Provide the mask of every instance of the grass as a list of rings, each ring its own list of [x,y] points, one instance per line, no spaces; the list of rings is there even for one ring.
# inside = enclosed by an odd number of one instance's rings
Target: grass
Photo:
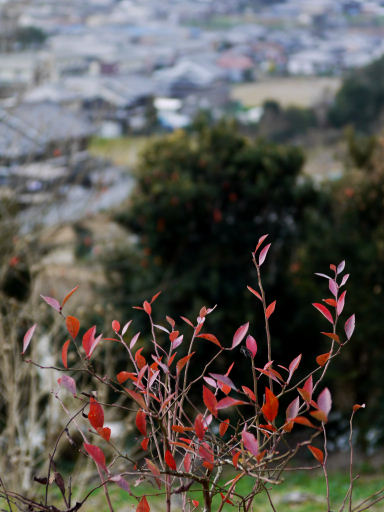
[[[293,471],[285,474],[284,482],[276,486],[269,485],[271,497],[277,512],[326,512],[326,495],[324,478],[320,470],[311,472]],[[363,474],[354,484],[353,499],[355,506],[368,496],[384,486],[384,476],[380,473]],[[335,512],[339,509],[349,485],[348,477],[346,472],[330,472],[330,485],[331,507]],[[151,508],[151,512],[162,512],[164,508],[164,496],[156,496],[158,490],[149,483],[143,483],[136,487],[133,481],[131,485],[133,493],[139,496],[146,495]],[[109,489],[115,510],[121,512],[132,512],[136,510],[137,501],[126,492],[120,489],[115,484],[110,484]],[[84,511],[91,512],[97,512],[107,509],[103,492],[99,488],[89,499],[84,506]],[[268,512],[272,510],[265,492],[256,496],[252,512]],[[254,483],[253,479],[244,477],[237,483],[236,492],[242,495],[247,495]],[[195,512],[201,512],[203,501],[202,494],[199,490],[191,491],[191,497],[199,501],[200,505]],[[288,498],[294,491],[304,497],[303,502],[289,502]],[[384,502],[375,505],[370,510],[375,512],[384,511]],[[172,512],[182,512],[182,506],[174,499]],[[212,510],[217,511],[221,502],[221,497],[217,496],[214,500]],[[224,506],[224,512],[237,510],[229,504]],[[0,507],[6,506],[0,499]],[[348,505],[344,511],[348,511]],[[59,503],[55,504],[60,507]]]
[[[127,167],[131,167],[136,164],[139,154],[149,139],[147,136],[132,136],[130,137],[122,137],[111,139],[98,138],[98,137],[93,138],[90,144],[89,149],[90,153],[95,156],[106,158],[110,160],[117,165]]]

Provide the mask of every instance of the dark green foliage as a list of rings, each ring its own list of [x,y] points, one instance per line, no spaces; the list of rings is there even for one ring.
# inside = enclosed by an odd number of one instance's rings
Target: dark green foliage
[[[329,119],[332,125],[339,128],[350,124],[355,127],[358,131],[369,132],[375,129],[379,122],[384,106],[384,91],[382,85],[384,78],[384,57],[359,70],[354,70],[343,82],[342,86],[337,94],[333,105],[329,113]]]
[[[138,236],[138,250],[143,272],[141,277],[131,259],[125,262],[119,261],[119,273],[115,269],[116,257],[109,265],[116,279],[116,288],[127,282],[127,294],[148,299],[158,288],[164,292],[156,308],[163,307],[171,316],[173,310],[195,317],[202,305],[212,306],[217,303],[219,309],[209,318],[209,325],[228,342],[237,326],[238,317],[251,320],[260,306],[245,287],[255,284],[256,275],[251,263],[250,255],[260,235],[268,231],[275,245],[270,257],[267,275],[270,302],[278,297],[279,322],[272,327],[274,335],[283,345],[294,332],[296,321],[294,291],[289,284],[292,255],[307,222],[317,218],[316,205],[324,204],[324,198],[300,174],[303,158],[301,151],[296,148],[277,145],[265,142],[251,142],[238,133],[235,124],[223,122],[213,127],[200,126],[199,130],[189,135],[179,132],[158,140],[149,146],[143,156],[137,175],[137,186],[129,206],[120,213],[118,220]],[[296,352],[300,352],[302,342],[306,351],[309,346],[298,338]],[[308,301],[308,314],[312,314]],[[126,298],[122,299],[128,307]]]
[[[47,37],[47,35],[40,29],[36,27],[32,26],[28,26],[24,27],[19,27],[15,35],[16,40],[20,45],[22,49],[33,48],[43,45]]]

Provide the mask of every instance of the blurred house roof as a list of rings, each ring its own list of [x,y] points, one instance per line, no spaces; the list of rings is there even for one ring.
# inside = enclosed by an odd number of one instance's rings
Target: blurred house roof
[[[34,156],[43,154],[48,144],[53,143],[58,143],[90,136],[93,132],[91,125],[82,117],[55,104],[47,102],[43,103],[29,104],[23,103],[12,109],[0,109],[0,158],[11,159],[30,155]]]

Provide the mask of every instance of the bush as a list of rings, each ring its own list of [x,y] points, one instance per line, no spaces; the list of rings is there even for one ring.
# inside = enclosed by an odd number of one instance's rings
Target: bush
[[[236,329],[230,345],[221,342],[208,328],[209,318],[216,308],[201,307],[195,322],[183,316],[177,322],[167,315],[164,324],[155,323],[153,316],[154,304],[160,292],[136,308],[146,317],[149,324],[149,341],[136,350],[141,333],[135,333],[128,342],[126,334],[131,324],[131,320],[122,327],[116,319],[112,323],[113,337],[97,335],[95,325],[82,334],[82,347],[79,343],[80,322],[75,316],[64,315],[63,308],[76,289],[72,290],[61,303],[50,296],[42,298],[63,317],[70,338],[62,346],[62,365],[56,369],[62,372],[58,385],[74,397],[69,403],[58,390],[53,393],[69,417],[51,452],[46,477],[38,479],[45,487],[45,501],[39,504],[4,488],[0,495],[7,499],[9,505],[23,503],[29,506],[28,510],[57,511],[51,503],[50,485],[55,483],[61,492],[66,512],[79,510],[96,488],[103,487],[108,509],[114,510],[108,484],[120,486],[137,501],[137,512],[150,511],[151,496],[163,496],[166,511],[172,510],[172,497],[180,497],[183,511],[203,509],[207,512],[213,510],[213,499],[218,497],[217,512],[221,512],[226,504],[237,506],[239,510],[251,510],[256,494],[266,493],[274,511],[272,486],[279,483],[299,451],[306,450],[323,470],[326,486],[327,511],[331,509],[327,465],[328,451],[326,428],[332,405],[331,393],[323,384],[324,377],[331,363],[350,341],[355,325],[354,314],[345,320],[343,334],[335,332],[344,308],[348,275],[344,273],[345,262],[330,266],[332,275],[317,274],[327,280],[331,297],[313,305],[325,318],[331,326],[322,333],[329,350],[316,358],[317,366],[306,376],[300,370],[302,354],[295,354],[287,368],[278,364],[273,360],[270,322],[284,307],[275,312],[276,300],[267,299],[261,276],[261,270],[270,248],[265,235],[260,238],[251,257],[257,274],[258,289],[247,287],[261,308],[265,331],[266,347],[258,346],[247,321]],[[100,481],[74,506],[71,502],[70,480],[67,487],[56,467],[58,446],[64,436],[73,442],[74,432],[82,437],[80,452],[94,462]],[[105,425],[104,412],[118,410],[126,415],[133,412],[141,449],[139,453],[127,453],[123,444],[111,435],[111,429]],[[102,343],[117,343],[126,354],[126,369],[113,376],[97,375],[92,361]],[[235,383],[230,375],[240,349],[247,355],[247,369],[252,375],[252,388],[244,386],[239,378]],[[350,484],[340,511],[348,504],[352,509],[354,476],[353,469],[352,421],[357,410],[365,406],[356,404],[353,408],[350,423]],[[93,382],[98,382],[108,389],[115,400],[102,402],[92,391]],[[356,512],[365,510],[384,497],[384,488],[355,507]],[[130,479],[136,479],[136,483],[151,481],[154,489],[144,494],[133,490]],[[238,492],[237,483],[247,476],[252,478],[253,485],[245,494]],[[24,334],[23,355],[27,350],[36,329],[36,324]],[[290,443],[291,431],[300,428],[306,433],[300,442]],[[92,380],[84,391],[76,391],[82,373]],[[227,355],[225,373],[216,373],[217,361]],[[197,387],[199,400],[193,401],[191,393]],[[202,503],[195,499],[197,490],[201,491]],[[197,377],[191,377],[192,366],[197,367]],[[180,321],[191,335],[181,332]],[[76,365],[69,365],[69,349],[71,359],[77,360]],[[211,352],[200,350],[205,345],[211,346]],[[183,345],[186,349],[186,355],[179,357]],[[225,484],[222,477],[230,478]]]

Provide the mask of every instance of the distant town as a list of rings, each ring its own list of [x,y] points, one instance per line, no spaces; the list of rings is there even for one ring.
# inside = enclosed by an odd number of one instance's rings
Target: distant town
[[[350,69],[362,66],[384,54],[384,1],[342,0],[292,0],[280,1],[214,0],[45,0],[0,0],[0,189],[3,195],[17,183],[23,190],[25,203],[44,201],[44,190],[65,177],[66,182],[78,176],[77,169],[96,168],[105,171],[105,163],[92,161],[87,153],[88,142],[92,136],[111,138],[132,134],[151,134],[155,130],[171,131],[188,126],[200,111],[207,111],[215,119],[229,112],[245,123],[257,123],[263,105],[242,105],[231,93],[236,84],[254,84],[272,77],[338,77]],[[89,183],[89,175],[85,172],[80,182]],[[35,166],[34,162],[44,162],[45,166]]]

